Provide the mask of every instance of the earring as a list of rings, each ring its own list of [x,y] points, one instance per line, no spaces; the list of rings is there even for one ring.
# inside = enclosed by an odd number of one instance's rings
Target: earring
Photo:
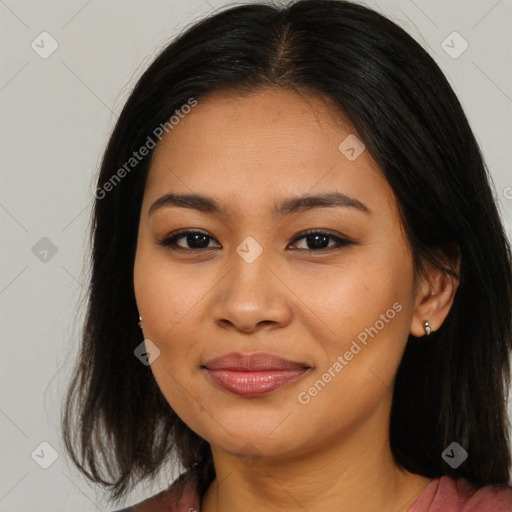
[[[139,314],[139,319],[138,324],[141,329],[142,329],[142,318]]]
[[[428,336],[433,332],[430,325],[429,321],[424,321],[423,323],[426,334]]]

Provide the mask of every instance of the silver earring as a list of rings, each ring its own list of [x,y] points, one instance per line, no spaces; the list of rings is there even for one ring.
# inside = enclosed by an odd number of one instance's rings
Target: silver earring
[[[428,336],[433,332],[430,325],[429,321],[424,321],[423,323],[426,335]]]
[[[139,314],[139,319],[138,324],[141,329],[142,329],[142,318]]]

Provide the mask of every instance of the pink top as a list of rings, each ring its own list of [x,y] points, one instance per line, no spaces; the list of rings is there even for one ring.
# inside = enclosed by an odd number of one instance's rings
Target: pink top
[[[447,476],[442,477],[431,480],[417,500],[409,508],[406,512],[512,512],[512,487],[502,485],[488,486],[478,488],[474,487],[467,481],[463,479],[455,480]],[[172,486],[156,495],[130,507],[117,511],[118,512],[200,512],[200,497],[195,491],[194,481],[189,481],[182,498],[177,505],[173,501],[174,492]]]
[[[408,512],[512,512],[512,487],[501,485],[492,486],[490,485],[478,488],[473,487],[469,482],[463,479],[454,480],[446,475],[431,481],[416,501],[409,507]]]

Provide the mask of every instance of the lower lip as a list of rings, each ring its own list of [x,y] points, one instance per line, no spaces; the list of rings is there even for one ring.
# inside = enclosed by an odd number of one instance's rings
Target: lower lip
[[[240,371],[221,369],[205,369],[216,385],[236,395],[247,397],[254,397],[261,396],[290,384],[301,378],[308,370],[307,368],[292,370],[270,370],[248,371]]]

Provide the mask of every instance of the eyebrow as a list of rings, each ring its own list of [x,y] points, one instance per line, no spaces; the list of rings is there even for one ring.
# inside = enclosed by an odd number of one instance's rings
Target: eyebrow
[[[317,208],[338,207],[352,208],[358,210],[367,214],[371,214],[371,210],[363,203],[356,199],[339,192],[330,192],[320,194],[289,198],[273,206],[271,214],[275,217],[280,217]],[[168,193],[155,201],[149,209],[148,216],[150,216],[156,211],[164,207],[179,207],[193,209],[206,213],[222,215],[228,218],[229,212],[213,198],[197,194],[186,194]]]

